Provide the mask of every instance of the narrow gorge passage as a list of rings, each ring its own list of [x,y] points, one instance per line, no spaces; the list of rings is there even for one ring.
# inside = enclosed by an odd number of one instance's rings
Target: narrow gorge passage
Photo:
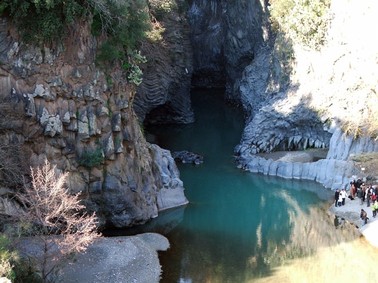
[[[350,243],[359,236],[352,229],[348,232],[335,228],[333,218],[325,213],[333,193],[315,182],[288,180],[244,172],[236,168],[232,151],[239,139],[243,124],[242,110],[225,105],[222,91],[214,90],[202,90],[191,93],[196,122],[185,126],[169,125],[145,128],[147,137],[161,146],[172,151],[186,150],[200,154],[204,157],[204,163],[197,166],[189,164],[179,164],[181,175],[189,202],[187,206],[159,213],[159,217],[140,227],[136,227],[131,230],[113,232],[117,234],[128,234],[144,232],[159,232],[169,239],[172,248],[160,254],[160,260],[163,267],[162,282],[246,282],[259,279],[264,280],[269,278],[280,265],[286,266],[289,259],[309,258],[325,247],[333,248],[343,242]]]

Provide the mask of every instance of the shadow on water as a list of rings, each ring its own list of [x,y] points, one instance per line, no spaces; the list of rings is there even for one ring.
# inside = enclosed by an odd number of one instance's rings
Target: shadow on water
[[[193,106],[196,116],[196,121],[193,125],[152,127],[146,129],[150,137],[162,147],[172,150],[188,150],[204,155],[204,163],[198,166],[179,164],[180,173],[186,189],[185,193],[190,202],[187,206],[161,212],[159,217],[142,226],[115,233],[119,234],[132,234],[144,232],[159,232],[169,239],[171,246],[168,251],[159,253],[163,271],[161,282],[264,282],[305,282],[329,282],[334,280],[339,268],[344,279],[357,278],[351,274],[344,278],[349,261],[362,260],[360,255],[377,263],[377,252],[374,256],[369,245],[365,244],[352,225],[347,225],[335,227],[335,218],[327,213],[332,197],[332,192],[313,182],[281,179],[243,172],[235,167],[233,156],[233,148],[238,143],[243,127],[242,110],[224,106],[223,93],[215,93],[199,91],[192,94]],[[356,263],[351,271],[355,272]],[[326,279],[324,272],[329,272]]]

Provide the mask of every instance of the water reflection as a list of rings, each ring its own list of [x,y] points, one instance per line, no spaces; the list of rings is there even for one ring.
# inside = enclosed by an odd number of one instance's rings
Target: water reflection
[[[188,150],[199,153],[205,157],[204,163],[199,166],[179,165],[180,173],[186,189],[185,193],[190,202],[177,219],[172,216],[167,228],[163,225],[159,228],[155,221],[165,222],[163,214],[149,224],[153,231],[161,231],[170,240],[171,248],[159,255],[163,270],[161,283],[184,282],[230,282],[234,283],[255,282],[339,282],[350,282],[345,273],[355,273],[368,281],[356,280],[352,282],[369,282],[367,273],[375,271],[375,267],[362,272],[355,260],[377,262],[377,257],[370,253],[371,247],[364,242],[352,225],[335,226],[335,218],[327,213],[332,197],[332,192],[313,182],[282,179],[253,174],[238,170],[233,162],[233,148],[238,142],[242,131],[243,119],[238,109],[227,108],[217,94],[207,95],[201,92],[194,95],[194,110],[196,114],[197,122],[185,127],[155,127],[146,129],[162,147],[172,150]]]
[[[264,255],[271,268],[271,274],[257,279],[250,278],[242,282],[357,282],[377,282],[378,270],[376,266],[378,258],[378,250],[370,245],[358,232],[353,225],[346,222],[341,226],[334,227],[334,216],[328,214],[323,208],[311,208],[309,214],[299,212],[293,219],[293,227],[289,243],[284,243],[280,246],[273,242],[270,245],[269,251]],[[215,279],[215,282],[223,282],[221,280]]]
[[[278,276],[279,278],[288,276],[282,266],[290,266],[296,262],[301,262],[314,257],[321,251],[330,249],[356,241],[360,236],[352,224],[346,224],[341,228],[335,229],[333,216],[326,213],[327,205],[323,208],[314,206],[306,211],[301,207],[300,203],[287,193],[283,191],[277,193],[276,197],[283,203],[287,213],[285,217],[281,217],[278,221],[269,221],[261,216],[257,225],[253,226],[253,235],[249,234],[249,238],[244,238],[242,234],[230,236],[226,233],[216,233],[209,230],[201,233],[197,231],[182,229],[167,235],[173,244],[171,250],[161,255],[164,268],[162,282],[252,282],[257,279],[264,280],[272,280]],[[286,282],[292,282],[293,278],[289,276]],[[260,198],[259,203],[264,206],[264,200]],[[299,282],[305,282],[302,277]],[[307,282],[321,282],[315,280]]]

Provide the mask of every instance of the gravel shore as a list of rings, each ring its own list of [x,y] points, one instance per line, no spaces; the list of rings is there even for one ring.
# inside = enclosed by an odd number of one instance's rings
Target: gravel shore
[[[160,281],[161,272],[161,268],[158,257],[157,251],[166,251],[169,247],[169,242],[164,236],[154,233],[147,233],[134,236],[116,237],[101,238],[90,246],[85,253],[77,255],[72,262],[64,266],[58,280],[59,282],[72,283],[102,283],[106,282],[119,283],[127,283],[131,282],[138,283],[152,283]]]

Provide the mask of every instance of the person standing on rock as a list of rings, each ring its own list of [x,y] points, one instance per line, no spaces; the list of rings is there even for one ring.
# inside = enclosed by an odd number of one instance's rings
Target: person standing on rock
[[[368,219],[366,211],[363,209],[361,209],[360,218],[362,219],[363,223],[363,225],[367,224]]]
[[[361,187],[362,193],[362,202],[361,204],[365,202],[366,196],[366,192],[367,194],[366,190],[367,190],[365,183],[362,183]]]
[[[342,203],[340,203],[344,206],[345,205],[345,201],[347,196],[347,193],[345,189],[342,189],[340,193],[342,199]]]
[[[342,189],[339,193],[338,204],[339,208],[340,207],[342,206],[343,198]]]
[[[354,199],[356,196],[356,192],[357,190],[354,179],[351,183],[350,181],[350,190],[349,197],[351,200],[355,200]]]
[[[366,196],[365,198],[367,202],[367,207],[370,207],[370,203],[372,192],[372,190],[371,185],[368,185],[366,191]]]
[[[362,205],[364,200],[363,201],[364,197],[364,192],[360,186],[358,189],[357,187],[357,196],[360,200],[360,204]]]
[[[376,200],[375,200],[372,205],[372,212],[373,218],[375,218],[378,210],[378,201]]]
[[[338,203],[340,192],[338,189],[336,189],[334,199],[335,197],[335,207],[338,207]]]

